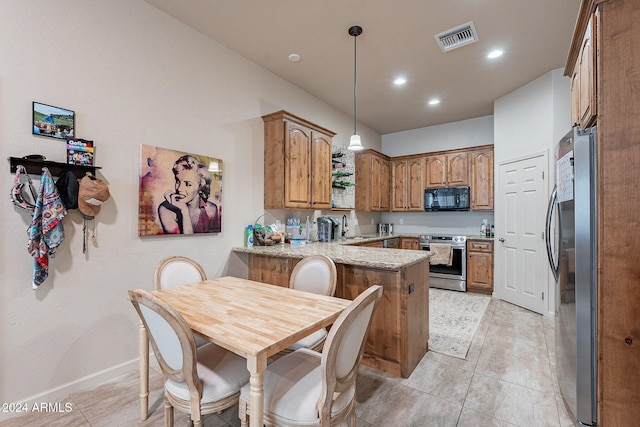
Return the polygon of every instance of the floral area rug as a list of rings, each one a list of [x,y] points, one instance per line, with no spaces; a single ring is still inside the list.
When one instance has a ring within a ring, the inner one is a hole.
[[[460,358],[465,359],[471,343],[490,300],[490,296],[438,289],[429,288],[429,311],[429,334],[428,349],[432,351]]]

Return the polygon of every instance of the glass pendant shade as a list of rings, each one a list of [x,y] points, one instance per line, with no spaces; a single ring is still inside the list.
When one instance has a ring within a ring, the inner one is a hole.
[[[355,151],[359,151],[364,149],[363,145],[362,145],[360,136],[356,134],[353,134],[350,139],[350,143],[348,147],[346,147],[350,150]]]

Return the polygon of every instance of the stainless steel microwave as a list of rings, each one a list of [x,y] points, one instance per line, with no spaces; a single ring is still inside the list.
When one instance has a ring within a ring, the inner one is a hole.
[[[468,211],[470,206],[469,193],[469,187],[451,187],[447,188],[437,188],[425,189],[424,198],[424,203],[425,211],[429,212],[440,211]]]

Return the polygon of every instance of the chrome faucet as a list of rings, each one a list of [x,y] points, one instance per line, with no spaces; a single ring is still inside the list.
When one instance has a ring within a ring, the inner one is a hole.
[[[342,229],[341,236],[344,238],[348,230],[347,216],[345,215],[343,215],[342,220]]]

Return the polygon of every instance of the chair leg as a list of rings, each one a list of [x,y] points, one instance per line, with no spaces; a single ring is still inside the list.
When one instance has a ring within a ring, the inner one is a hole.
[[[172,405],[170,403],[166,397],[165,398],[165,404],[164,408],[165,416],[165,427],[173,427],[174,425],[174,413]]]
[[[347,418],[348,418],[348,423],[349,427],[356,427],[356,417],[355,406],[354,408],[350,413]]]
[[[246,402],[241,399],[239,401],[239,418],[241,423],[241,427],[248,427],[248,407],[247,402]]]

